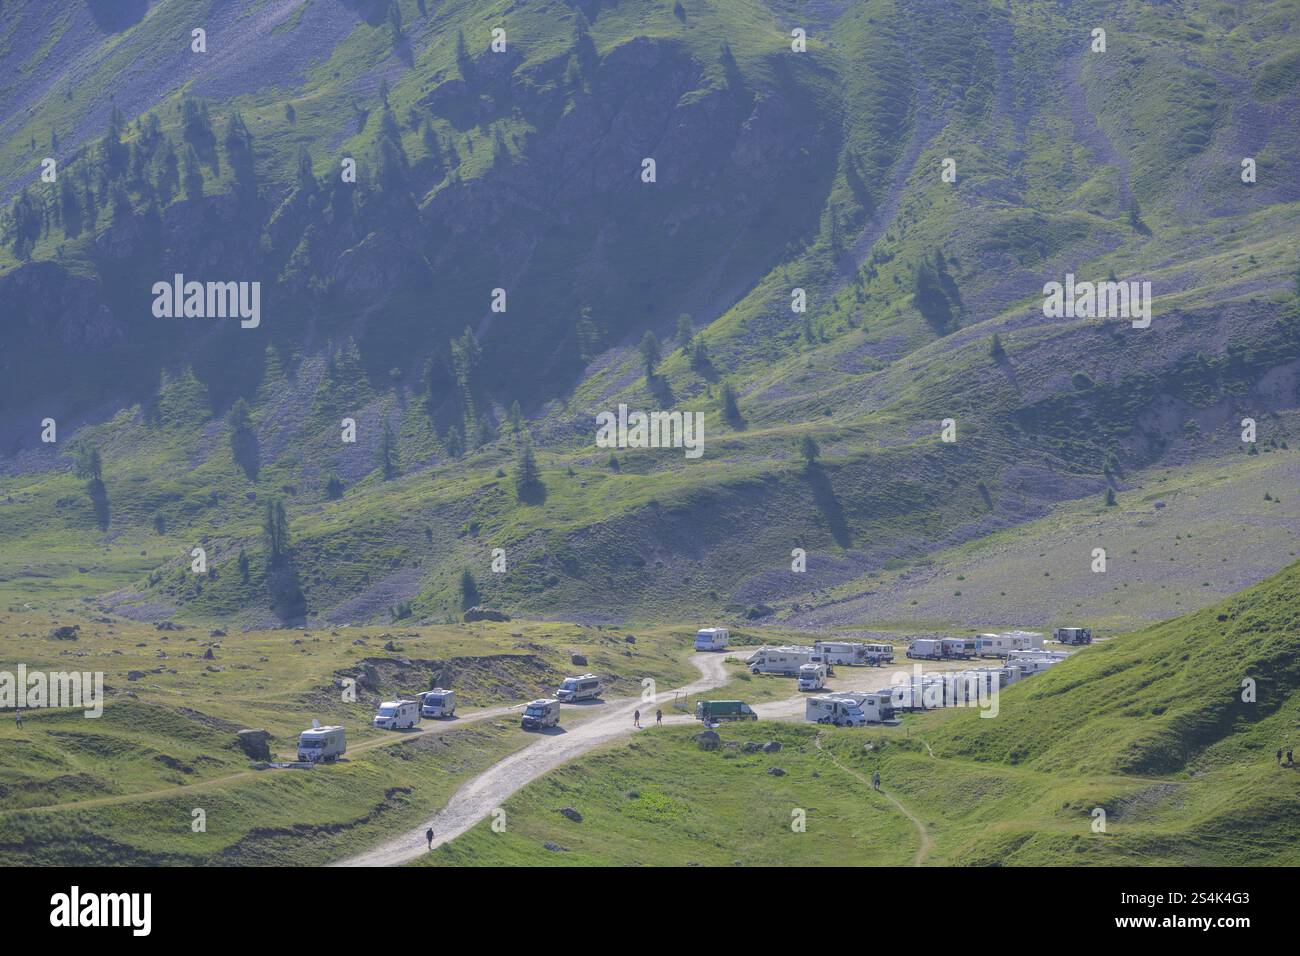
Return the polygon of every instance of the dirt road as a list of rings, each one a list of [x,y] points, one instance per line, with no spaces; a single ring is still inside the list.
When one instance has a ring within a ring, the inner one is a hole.
[[[657,696],[653,705],[632,697],[588,706],[596,713],[582,721],[538,735],[538,741],[507,757],[463,785],[435,816],[404,834],[363,853],[333,864],[340,866],[387,866],[403,864],[429,851],[424,832],[430,826],[435,832],[434,847],[458,837],[490,814],[518,790],[544,774],[605,743],[634,732],[633,713],[640,708],[643,726],[653,726],[655,708],[669,709],[674,695],[702,693],[723,685],[727,679],[724,663],[726,654],[695,654],[690,661],[701,671],[701,678],[689,685]],[[664,724],[688,723],[693,719],[692,714],[665,714]],[[577,706],[563,708],[562,717],[579,710]]]

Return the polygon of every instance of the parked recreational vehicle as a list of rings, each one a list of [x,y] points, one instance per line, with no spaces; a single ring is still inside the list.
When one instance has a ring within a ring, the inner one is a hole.
[[[558,699],[536,699],[525,706],[521,721],[522,728],[526,730],[538,730],[559,725],[560,703]]]
[[[894,657],[894,650],[891,644],[868,643],[866,645],[867,663],[873,665],[892,662]]]
[[[974,638],[943,638],[940,643],[942,656],[946,659],[969,659],[976,657],[976,642]]]
[[[814,647],[815,651],[828,666],[838,664],[857,666],[870,664],[870,645],[858,642],[816,641]]]
[[[556,697],[561,701],[572,702],[581,700],[598,698],[602,691],[600,680],[596,675],[586,674],[579,677],[570,677],[565,679],[557,690]]]
[[[1054,640],[1060,643],[1072,645],[1092,644],[1092,633],[1091,628],[1067,627],[1055,629],[1053,633]]]
[[[837,726],[860,727],[867,723],[867,717],[856,701],[847,697],[817,696],[806,700],[806,720],[813,722]]]
[[[696,707],[695,718],[708,723],[737,720],[757,720],[757,715],[747,703],[734,700],[724,700],[720,701],[698,701]]]
[[[399,730],[413,727],[419,723],[421,718],[421,704],[415,700],[396,700],[382,703],[372,722],[374,727],[381,729]]]
[[[793,677],[798,675],[800,667],[804,664],[820,661],[821,657],[814,648],[805,646],[784,646],[780,647],[761,647],[750,656],[747,662],[752,674],[773,673]]]
[[[344,753],[346,748],[344,728],[340,726],[317,727],[304,731],[300,734],[298,746],[298,760],[307,762],[328,761],[335,760]]]
[[[998,634],[980,634],[977,638],[977,651],[980,656],[1007,657],[1008,652],[1015,650],[1041,650],[1043,646],[1043,635],[1036,632],[1011,631]]]
[[[855,702],[865,717],[868,723],[880,723],[888,720],[892,720],[895,716],[892,688],[868,693],[852,691],[848,692],[836,692],[833,696]]]
[[[826,665],[821,663],[810,663],[800,666],[797,687],[798,691],[814,691],[824,689],[826,676]]]
[[[698,651],[719,651],[724,650],[728,647],[729,639],[729,632],[727,628],[712,627],[700,629],[696,634],[694,648]]]
[[[1066,659],[1070,656],[1069,652],[1060,650],[1039,649],[1035,650],[1018,650],[1008,652],[1007,657],[1009,663],[1024,659],[1042,659],[1058,661]]]
[[[435,718],[455,716],[456,700],[454,691],[440,688],[436,688],[421,695],[421,716]]]
[[[1034,658],[1020,658],[1014,661],[1014,665],[1019,668],[1023,677],[1028,677],[1046,670],[1058,663],[1059,660],[1048,658],[1036,657]]]
[[[937,639],[917,639],[909,646],[906,657],[916,659],[940,659],[943,655],[942,641]]]

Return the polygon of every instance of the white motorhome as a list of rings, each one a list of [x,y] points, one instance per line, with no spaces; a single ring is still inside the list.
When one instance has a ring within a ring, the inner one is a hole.
[[[346,746],[344,728],[340,726],[316,726],[300,733],[298,745],[298,760],[307,762],[330,761],[335,760],[345,752]]]
[[[1016,650],[1008,652],[1007,661],[1014,662],[1024,659],[1040,659],[1060,661],[1069,657],[1071,653],[1061,650],[1054,650],[1043,649],[1039,650]]]
[[[1092,644],[1092,633],[1091,628],[1069,627],[1055,629],[1053,633],[1054,640],[1060,643],[1072,645]]]
[[[750,656],[747,662],[752,674],[773,673],[793,677],[797,676],[802,665],[807,663],[820,662],[821,656],[814,648],[805,646],[784,646],[780,647],[761,647]]]
[[[846,697],[819,696],[807,698],[805,714],[807,721],[838,726],[859,727],[864,726],[867,722],[866,714],[855,700]]]
[[[559,725],[560,703],[558,699],[539,699],[529,702],[526,706],[521,719],[521,725],[524,730],[541,729]]]
[[[1040,658],[1023,658],[1015,660],[1014,665],[1020,669],[1022,677],[1028,677],[1042,672],[1059,663],[1059,660],[1039,657]]]
[[[570,677],[565,679],[556,691],[556,697],[561,701],[573,702],[582,700],[598,698],[603,693],[599,678],[593,674],[586,674],[578,677]]]
[[[884,689],[872,692],[860,692],[856,691],[836,692],[833,696],[854,701],[860,708],[869,723],[879,723],[894,719],[895,713],[892,689]]]
[[[433,718],[454,717],[456,706],[455,691],[440,688],[436,688],[421,695],[421,716]]]
[[[421,706],[418,700],[403,700],[383,702],[372,721],[373,727],[392,730],[408,729],[417,725],[421,718]]]
[[[936,673],[918,676],[910,676],[901,683],[882,688],[875,692],[882,695],[888,695],[893,710],[901,712],[933,708],[942,706],[944,699],[944,678]]]
[[[920,659],[940,659],[943,655],[943,642],[938,639],[915,639],[909,647],[906,653],[907,658]]]
[[[840,664],[853,666],[867,664],[867,645],[856,642],[824,641],[816,641],[813,649],[823,658],[824,662],[831,665]]]
[[[947,659],[968,659],[976,656],[977,650],[976,640],[972,638],[944,638],[940,641],[942,656]]]
[[[1010,651],[1039,650],[1043,649],[1043,634],[1035,632],[1010,631],[997,634],[980,634],[977,638],[977,653],[981,656],[1006,657]]]
[[[729,632],[728,628],[710,627],[701,629],[696,633],[694,648],[698,651],[718,651],[725,650],[729,643]]]
[[[825,687],[826,673],[826,665],[821,663],[806,663],[799,668],[797,687],[798,691],[811,691],[820,690]]]

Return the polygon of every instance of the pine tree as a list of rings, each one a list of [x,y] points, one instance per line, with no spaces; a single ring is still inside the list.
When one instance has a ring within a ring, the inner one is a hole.
[[[644,335],[638,347],[647,380],[654,379],[655,370],[661,358],[661,353],[658,340],[652,331],[647,330]]]
[[[391,480],[398,475],[398,452],[395,437],[389,422],[385,419],[377,455],[377,461],[385,481]]]
[[[536,461],[530,437],[525,434],[520,443],[514,478],[517,499],[522,502],[534,500],[543,487],[540,470]]]
[[[734,427],[738,427],[744,422],[739,409],[736,390],[731,383],[727,381],[722,388],[722,412],[724,419]]]
[[[804,459],[806,467],[811,470],[816,464],[817,459],[820,454],[820,446],[814,437],[810,434],[804,434],[801,439],[800,444],[800,455]]]
[[[676,337],[679,348],[684,355],[689,354],[693,336],[693,323],[692,318],[689,314],[683,313],[678,316]]]
[[[263,521],[263,540],[267,567],[279,567],[287,557],[289,552],[289,525],[285,508],[282,499],[267,500]]]
[[[478,605],[481,598],[477,583],[470,569],[464,569],[461,574],[459,585],[460,600],[462,610],[468,610]]]

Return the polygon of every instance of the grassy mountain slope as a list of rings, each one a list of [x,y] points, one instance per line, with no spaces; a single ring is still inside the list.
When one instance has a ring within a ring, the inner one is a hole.
[[[1296,5],[959,3],[841,2],[805,9],[750,0],[711,4],[264,3],[233,8],[172,0],[106,24],[81,8],[51,20],[19,4],[0,54],[22,71],[24,99],[5,117],[0,182],[51,204],[31,247],[5,246],[0,285],[9,340],[0,395],[0,486],[5,586],[21,594],[74,592],[139,617],[233,618],[245,623],[443,619],[459,610],[460,571],[472,570],[485,600],[527,613],[609,620],[776,611],[794,621],[829,599],[858,612],[826,619],[838,626],[869,624],[874,574],[1072,509],[1142,484],[1145,468],[1192,466],[1239,447],[1237,421],[1252,416],[1280,456],[1295,439],[1300,337],[1294,283],[1296,89],[1287,59]],[[227,320],[154,320],[147,288],[171,273],[264,281],[263,326],[246,331]],[[1041,286],[1066,274],[1152,281],[1153,326],[1042,318]],[[705,456],[596,450],[593,415],[620,404],[704,413]],[[70,236],[51,187],[32,178],[57,133],[63,174],[98,204],[98,220]],[[109,106],[91,94],[141,49],[166,50],[122,86],[121,158],[102,141]],[[512,483],[519,440],[509,415],[516,400],[539,455],[545,493],[520,502]],[[268,499],[284,500],[293,539],[289,571],[263,558],[260,529]],[[169,144],[182,160],[193,146],[202,197],[164,184]],[[71,474],[76,443],[101,451],[102,488]],[[647,329],[658,333],[666,357],[648,380],[635,347]],[[187,54],[185,23],[208,23],[209,54]],[[796,450],[809,432],[823,447],[822,465],[805,471]],[[678,314],[689,313],[706,360],[674,336]],[[202,544],[215,573],[190,575],[189,551]],[[339,162],[360,159],[356,189],[340,187]],[[807,577],[788,574],[791,548],[810,552]],[[59,444],[40,444],[38,422],[58,418]],[[496,24],[510,37],[506,54],[486,50]],[[808,52],[790,52],[791,27],[808,29]],[[939,422],[957,419],[957,444],[938,442]],[[1107,52],[1087,51],[1096,24],[1107,28]],[[658,183],[639,182],[643,157],[657,159]],[[1243,155],[1258,161],[1257,183],[1240,182]],[[342,418],[357,420],[357,444],[339,442]],[[246,400],[249,424],[235,435],[230,412]],[[508,572],[490,573],[492,548],[506,549]],[[488,310],[495,287],[508,290],[507,313]],[[808,293],[808,313],[790,312],[793,288]],[[737,395],[739,418],[722,414],[726,389]],[[940,178],[944,158],[956,160],[957,182]],[[377,462],[392,432],[390,475]],[[60,43],[86,50],[67,67]]]

